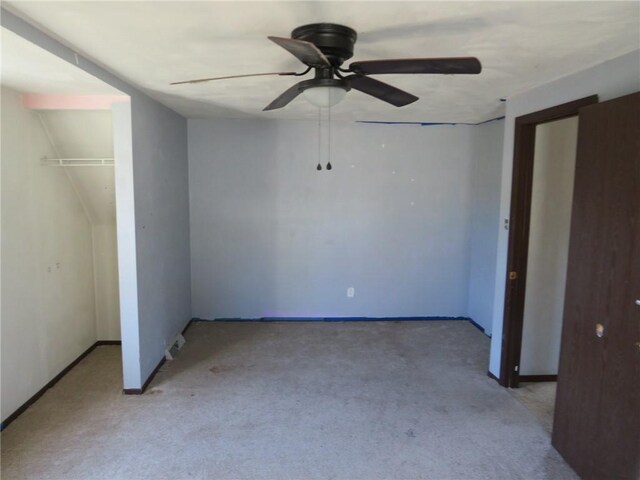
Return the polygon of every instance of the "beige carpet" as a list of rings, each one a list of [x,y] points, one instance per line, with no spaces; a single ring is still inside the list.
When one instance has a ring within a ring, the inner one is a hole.
[[[509,390],[530,412],[534,414],[545,428],[550,435],[552,431],[555,404],[556,382],[535,382],[533,383],[521,383],[519,388]]]
[[[467,322],[461,321],[424,322],[278,323],[195,323],[187,333],[187,344],[174,361],[166,363],[143,396],[122,396],[119,347],[99,347],[1,434],[2,479],[378,479],[577,479],[549,442],[549,434],[539,420],[507,391],[486,376],[489,339]]]

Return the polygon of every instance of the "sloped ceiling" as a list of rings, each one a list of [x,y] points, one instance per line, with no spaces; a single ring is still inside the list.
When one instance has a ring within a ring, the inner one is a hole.
[[[65,158],[83,158],[87,157],[98,158],[113,158],[113,150],[111,112],[107,110],[54,110],[40,112],[46,123],[49,132],[55,145],[54,146],[59,155]]]
[[[173,81],[203,77],[301,69],[293,56],[265,39],[267,35],[287,36],[294,27],[307,23],[330,22],[346,24],[359,32],[354,59],[362,60],[399,57],[478,56],[484,65],[481,76],[409,76],[387,75],[380,79],[420,96],[420,102],[398,109],[353,90],[332,112],[336,119],[389,121],[479,122],[501,115],[503,106],[499,99],[639,48],[640,40],[640,2],[626,2],[258,2],[51,2],[8,2],[12,10],[38,24],[58,38],[141,87],[167,105],[188,117],[314,118],[318,111],[300,97],[282,110],[262,112],[264,106],[298,80],[287,77],[258,77],[194,85],[168,86]]]
[[[111,111],[85,111],[71,110],[57,111],[39,111],[53,145],[54,151],[63,158],[113,158]],[[61,167],[66,169],[87,212],[93,225],[115,224],[115,189],[114,166],[75,166],[73,167]],[[46,168],[61,168],[59,167],[42,167]]]

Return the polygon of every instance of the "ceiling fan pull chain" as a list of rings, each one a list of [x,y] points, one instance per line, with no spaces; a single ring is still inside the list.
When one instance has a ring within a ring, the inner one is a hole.
[[[322,160],[321,155],[321,110],[319,106],[318,108],[318,120],[317,124],[318,128],[318,163],[316,168],[317,172],[322,170],[321,161]]]
[[[331,117],[331,108],[329,107],[327,108],[328,112],[328,122],[327,131],[328,129],[327,136],[327,148],[328,152],[327,153],[328,161],[326,167],[327,171],[332,169],[331,161],[330,163],[331,157],[331,130],[332,126]],[[331,92],[328,94],[331,95]]]

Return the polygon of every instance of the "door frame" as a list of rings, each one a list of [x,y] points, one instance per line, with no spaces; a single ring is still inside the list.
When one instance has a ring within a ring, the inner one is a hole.
[[[509,227],[507,266],[505,278],[505,289],[503,327],[500,374],[499,381],[500,385],[510,388],[517,388],[519,383],[519,366],[521,353],[528,254],[532,192],[536,127],[542,124],[578,115],[580,108],[598,103],[598,95],[592,95],[580,99],[538,111],[515,118],[513,167]]]

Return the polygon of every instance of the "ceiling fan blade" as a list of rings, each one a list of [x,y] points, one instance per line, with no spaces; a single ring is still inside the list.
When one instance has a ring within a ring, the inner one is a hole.
[[[397,107],[401,107],[412,103],[418,100],[418,97],[385,83],[369,77],[356,75],[352,75],[344,78],[348,81],[351,88],[355,89],[391,104]]]
[[[170,83],[170,85],[191,84],[200,83],[217,80],[229,79],[249,77],[264,76],[277,75],[281,76],[296,75],[296,72],[271,72],[269,73],[265,73],[249,74],[228,76],[207,78],[191,80],[175,82]]]
[[[310,42],[306,41],[282,37],[268,36],[269,39],[275,43],[288,51],[305,64],[311,67],[324,67],[331,66],[331,64],[324,54],[319,50],[317,46]]]
[[[456,58],[435,58],[413,59],[396,59],[365,61],[352,63],[349,68],[352,72],[364,75],[373,74],[479,74],[482,68],[479,60],[474,57],[460,57]]]
[[[288,89],[278,97],[274,100],[266,107],[262,111],[267,111],[281,108],[287,105],[299,95],[302,91],[299,86],[304,82],[299,82],[294,85]]]

